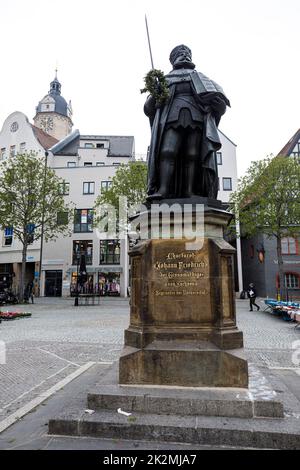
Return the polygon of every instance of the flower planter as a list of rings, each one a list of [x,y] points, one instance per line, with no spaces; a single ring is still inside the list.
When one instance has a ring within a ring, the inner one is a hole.
[[[8,311],[4,312],[0,311],[0,319],[3,320],[13,320],[17,318],[30,317],[32,314],[28,312],[24,312]]]

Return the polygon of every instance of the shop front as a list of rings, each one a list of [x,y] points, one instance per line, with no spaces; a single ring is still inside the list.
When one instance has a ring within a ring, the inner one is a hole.
[[[94,273],[89,273],[88,271],[87,276],[87,281],[81,286],[80,287],[80,293],[87,294],[93,294],[97,295],[98,294],[97,287],[95,284],[95,278]],[[77,283],[77,271],[71,273],[71,277],[70,292],[71,296],[75,296],[76,295]]]
[[[121,289],[120,284],[120,273],[118,272],[98,272],[98,286],[99,292],[101,296],[120,296]]]
[[[105,296],[117,297],[121,295],[122,267],[117,267],[112,268],[108,267],[100,268],[102,269],[96,268],[87,267],[87,281],[80,288],[80,293],[85,294],[92,294],[96,295]],[[77,271],[72,271],[71,274],[70,295],[75,297],[77,286]]]

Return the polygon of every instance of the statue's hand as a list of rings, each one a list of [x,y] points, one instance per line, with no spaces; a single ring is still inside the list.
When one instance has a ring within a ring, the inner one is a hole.
[[[224,100],[220,97],[218,96],[216,96],[212,98],[209,104],[213,112],[217,114],[222,115],[225,113],[226,109],[226,104]]]
[[[156,111],[156,102],[155,98],[151,95],[150,94],[144,106],[144,110],[145,114],[149,117],[153,117],[155,115]]]

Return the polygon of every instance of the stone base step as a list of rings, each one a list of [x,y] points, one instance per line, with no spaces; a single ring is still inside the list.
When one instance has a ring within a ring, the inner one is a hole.
[[[130,440],[162,441],[203,445],[226,446],[232,446],[244,448],[275,449],[300,449],[300,432],[299,421],[295,418],[273,419],[255,418],[250,419],[197,416],[179,416],[135,413],[128,417],[120,414],[116,411],[96,411],[90,415],[82,411],[74,411],[50,420],[49,425],[49,435],[61,435]]]
[[[87,397],[88,401],[87,405],[88,409],[108,411],[120,408],[126,411],[150,414],[194,416],[198,415],[205,416],[234,417],[247,419],[256,417],[283,418],[284,414],[283,403],[267,381],[255,367],[249,366],[249,373],[250,385],[249,389],[233,388],[216,388],[140,385],[119,385],[118,380],[118,364],[113,364],[89,392]]]
[[[106,386],[101,385],[97,390],[88,393],[88,408],[94,410],[102,410],[104,411],[121,409],[130,412],[167,415],[196,416],[210,416],[248,418],[260,417],[283,418],[284,414],[283,404],[278,400],[260,400],[251,398],[247,390],[221,390],[205,389],[199,390],[160,387],[156,388],[150,387],[144,387],[134,388],[110,385]]]

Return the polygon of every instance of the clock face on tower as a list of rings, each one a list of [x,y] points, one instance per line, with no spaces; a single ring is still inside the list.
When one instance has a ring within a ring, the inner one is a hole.
[[[48,131],[53,130],[53,118],[51,117],[42,117],[40,121],[40,128],[46,132],[50,132]]]

